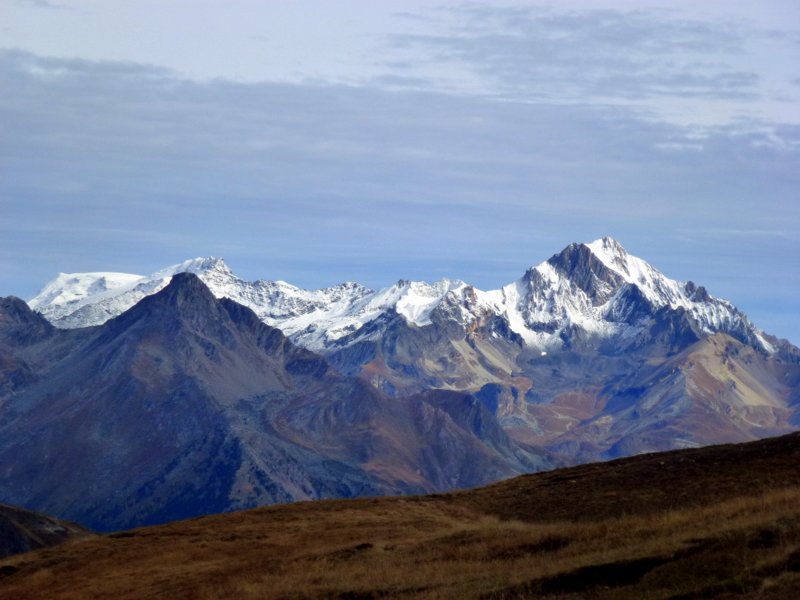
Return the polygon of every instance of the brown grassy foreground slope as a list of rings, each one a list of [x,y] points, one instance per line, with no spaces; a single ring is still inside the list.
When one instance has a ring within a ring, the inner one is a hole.
[[[477,490],[438,496],[309,502],[214,516],[97,537],[0,561],[0,598],[372,598],[376,597],[487,598],[556,597],[589,598],[800,598],[800,433],[746,444],[650,455],[522,477]]]

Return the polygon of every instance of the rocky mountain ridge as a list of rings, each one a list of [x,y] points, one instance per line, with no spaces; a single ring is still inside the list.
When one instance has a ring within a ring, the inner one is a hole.
[[[59,328],[74,328],[100,324],[124,311],[143,297],[162,289],[177,272],[195,272],[217,297],[228,297],[254,310],[265,323],[277,327],[299,345],[319,352],[356,343],[375,333],[375,325],[389,314],[398,314],[411,326],[426,327],[438,316],[466,328],[489,316],[500,317],[529,347],[545,351],[564,347],[575,333],[603,338],[635,338],[643,313],[664,308],[687,311],[703,333],[726,333],[770,353],[775,350],[772,342],[729,302],[712,297],[702,286],[671,280],[641,259],[630,255],[616,240],[606,237],[588,244],[572,244],[540,265],[529,268],[520,279],[498,290],[483,291],[461,281],[444,279],[432,284],[402,280],[377,292],[353,282],[318,290],[304,290],[282,281],[245,281],[236,277],[221,258],[198,258],[169,267],[148,277],[116,273],[60,274],[28,303]]]

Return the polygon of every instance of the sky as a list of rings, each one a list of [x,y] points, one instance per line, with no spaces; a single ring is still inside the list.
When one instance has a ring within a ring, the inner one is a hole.
[[[526,2],[382,1],[0,0],[0,294],[28,299],[59,272],[112,271],[146,274],[196,256],[221,256],[244,279],[280,279],[310,289],[353,280],[377,289],[399,280],[462,279],[482,289],[497,289],[569,244],[609,235],[672,278],[704,284],[713,295],[729,299],[763,329],[800,345],[800,4],[796,0],[726,1],[574,0]]]

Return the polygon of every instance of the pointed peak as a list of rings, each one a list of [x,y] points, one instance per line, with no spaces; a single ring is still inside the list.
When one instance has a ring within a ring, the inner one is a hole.
[[[599,254],[590,245],[573,243],[538,267],[527,275],[531,285],[538,285],[539,280],[550,281],[565,278],[585,292],[595,306],[605,303],[626,279],[620,274],[619,263],[625,263],[619,256],[603,255]]]
[[[197,258],[190,261],[192,263],[190,267],[186,269],[189,272],[197,273],[200,272],[214,271],[227,273],[231,272],[223,258],[211,257],[204,258]]]
[[[587,247],[599,258],[623,259],[627,257],[628,254],[624,247],[615,239],[609,236],[606,236],[584,245]]]
[[[598,260],[603,264],[607,265],[623,263],[629,255],[622,245],[616,239],[606,236],[589,243],[572,242],[545,262],[555,267],[569,263],[590,261],[594,262]],[[530,272],[538,267],[531,267]]]
[[[622,276],[628,283],[642,284],[654,278],[663,277],[660,273],[645,261],[629,254],[618,241],[610,237],[604,237],[584,246],[607,267]]]
[[[164,288],[152,295],[145,298],[131,310],[135,311],[137,306],[144,306],[173,307],[185,312],[191,307],[201,310],[205,310],[216,304],[216,298],[207,286],[196,274],[188,272],[176,273]]]
[[[108,322],[104,327],[108,327],[105,335],[115,335],[139,322],[164,324],[168,320],[175,322],[186,322],[201,323],[206,321],[218,312],[218,302],[209,289],[196,274],[185,272],[175,274],[164,288],[154,294],[145,297],[131,308]]]
[[[214,301],[214,296],[206,285],[194,272],[181,272],[175,274],[168,285],[155,295],[162,295],[166,297],[174,296],[191,297],[207,297]]]
[[[590,269],[599,264],[604,264],[600,257],[589,244],[577,243],[571,243],[559,252],[551,257],[545,262],[555,269],[564,272],[568,273],[572,272],[576,269]],[[540,270],[542,264],[532,270]]]

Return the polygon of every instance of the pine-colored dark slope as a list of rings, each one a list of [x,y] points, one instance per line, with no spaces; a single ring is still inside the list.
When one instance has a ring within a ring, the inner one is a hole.
[[[516,478],[490,487],[454,494],[417,497],[307,502],[203,518],[106,535],[13,557],[0,562],[0,598],[366,598],[391,597],[460,598],[800,598],[800,433],[753,443],[652,455]]]

